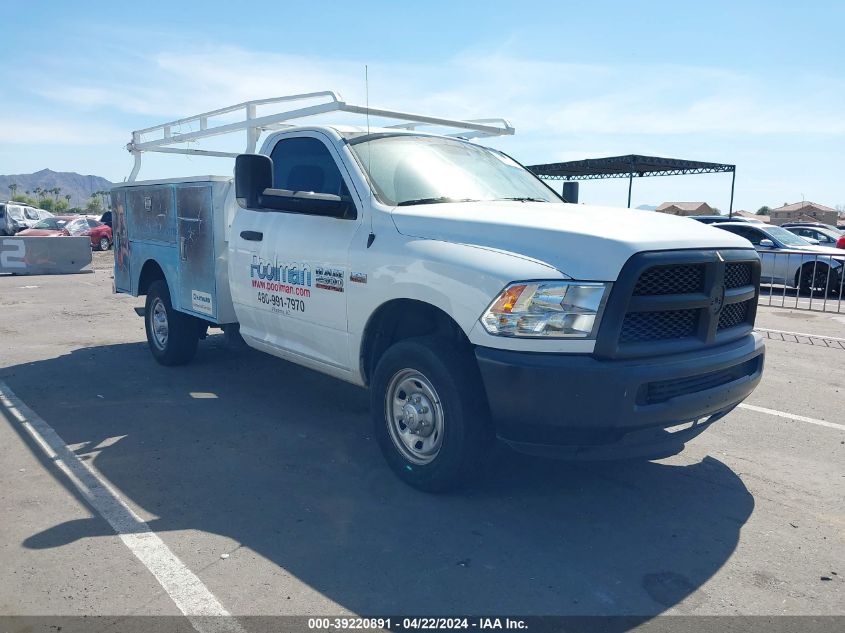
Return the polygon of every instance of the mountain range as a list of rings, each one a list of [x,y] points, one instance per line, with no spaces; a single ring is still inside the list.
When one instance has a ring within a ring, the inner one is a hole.
[[[56,172],[49,169],[44,169],[31,174],[0,175],[0,200],[5,200],[11,198],[12,194],[8,187],[12,184],[18,184],[16,194],[21,195],[29,195],[35,198],[34,189],[39,188],[44,189],[61,188],[60,196],[71,195],[70,206],[84,207],[91,195],[97,191],[107,191],[112,187],[112,183],[104,178],[92,175],[83,175],[73,172]]]

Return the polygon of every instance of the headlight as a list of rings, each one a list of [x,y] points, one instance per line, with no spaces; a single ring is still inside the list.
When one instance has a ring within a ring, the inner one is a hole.
[[[504,336],[560,338],[582,338],[595,337],[605,297],[609,284],[593,282],[561,281],[542,282],[519,282],[508,285],[481,316],[481,323],[490,334]]]

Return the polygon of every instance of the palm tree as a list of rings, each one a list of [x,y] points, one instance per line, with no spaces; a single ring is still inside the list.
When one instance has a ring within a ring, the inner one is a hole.
[[[15,197],[17,189],[18,189],[18,184],[14,183],[10,183],[8,186],[9,190],[13,199]]]
[[[93,195],[100,197],[102,208],[104,209],[108,209],[110,205],[110,192],[103,190],[97,190]]]
[[[71,194],[66,194],[64,197],[68,204],[69,206],[70,202],[71,198],[72,198]]]

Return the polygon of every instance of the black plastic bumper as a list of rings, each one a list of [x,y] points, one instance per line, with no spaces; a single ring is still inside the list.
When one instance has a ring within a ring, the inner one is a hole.
[[[636,360],[601,360],[589,355],[527,353],[479,347],[475,350],[497,435],[517,450],[580,459],[607,459],[637,456],[659,457],[679,453],[685,443],[732,409],[750,394],[759,382],[763,371],[764,347],[760,336],[751,334],[729,344],[684,354]]]

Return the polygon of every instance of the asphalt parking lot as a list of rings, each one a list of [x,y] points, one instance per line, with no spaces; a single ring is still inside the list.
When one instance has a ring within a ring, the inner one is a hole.
[[[187,577],[199,579],[198,592],[233,615],[421,614],[618,615],[845,615],[845,344],[845,316],[761,307],[757,325],[772,331],[812,334],[820,338],[769,336],[765,379],[746,404],[712,427],[677,456],[660,461],[576,465],[500,452],[486,477],[466,492],[429,496],[400,484],[386,468],[371,433],[365,391],[248,349],[227,347],[218,335],[203,342],[194,364],[179,368],[158,367],[145,346],[143,322],[132,310],[141,300],[111,293],[109,253],[95,254],[95,272],[74,276],[0,277],[0,489],[0,615],[178,615],[184,602],[137,551],[85,498],[74,481],[26,429],[37,418],[49,426],[116,499],[120,498],[155,538],[157,555],[170,552]]]

